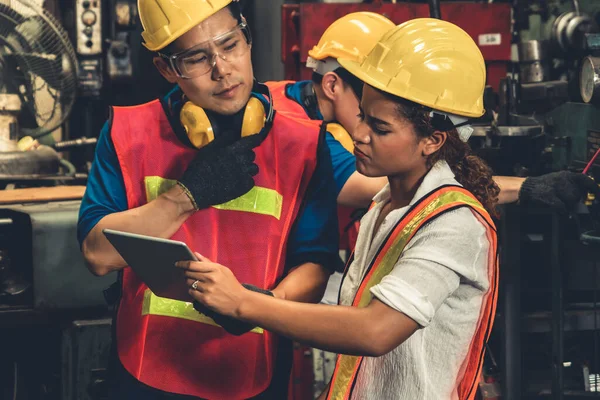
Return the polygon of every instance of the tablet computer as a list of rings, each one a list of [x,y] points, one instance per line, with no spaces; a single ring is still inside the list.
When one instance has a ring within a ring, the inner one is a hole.
[[[177,241],[108,229],[102,230],[106,237],[136,274],[157,296],[189,302],[193,300],[188,292],[189,288],[185,282],[184,271],[173,264],[179,261],[198,261],[195,256],[185,243]]]

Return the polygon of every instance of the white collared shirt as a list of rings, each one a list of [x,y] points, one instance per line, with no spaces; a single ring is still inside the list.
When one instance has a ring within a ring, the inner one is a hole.
[[[391,273],[370,290],[373,296],[390,307],[405,314],[419,324],[420,328],[406,341],[386,355],[379,357],[365,357],[357,378],[353,399],[368,400],[400,399],[405,400],[441,400],[457,398],[457,383],[464,372],[461,368],[478,321],[483,297],[489,288],[487,263],[489,246],[485,228],[468,208],[460,208],[443,214],[422,227],[408,244]],[[446,161],[439,161],[427,174],[409,205],[392,211],[387,215],[376,233],[372,231],[382,208],[390,198],[389,184],[374,197],[376,205],[362,219],[353,262],[341,286],[341,304],[350,305],[367,268],[391,230],[413,204],[436,188],[448,184],[458,184]]]

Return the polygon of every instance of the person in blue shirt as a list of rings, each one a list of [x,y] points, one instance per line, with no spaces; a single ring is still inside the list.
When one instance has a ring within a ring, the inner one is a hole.
[[[337,252],[337,234],[335,213],[331,211],[335,206],[335,200],[337,193],[336,185],[332,185],[333,172],[330,151],[331,146],[322,145],[318,153],[317,168],[311,180],[311,189],[301,215],[298,219],[294,232],[288,243],[288,257],[293,258],[303,254],[314,253],[313,257],[322,258],[323,264],[328,266],[335,265],[337,269],[341,268],[336,257],[330,257]],[[106,121],[100,133],[93,162],[88,179],[87,186],[80,208],[77,229],[79,244],[83,245],[85,239],[102,218],[108,215],[128,210],[127,200],[122,174],[110,133],[110,121]],[[174,129],[182,129],[177,119],[183,104],[182,98],[183,93],[178,85],[160,100],[171,119],[171,123]]]
[[[338,57],[360,62],[372,50],[383,34],[395,27],[394,23],[382,15],[370,12],[356,12],[344,16],[334,22],[324,33],[317,44],[309,52],[306,66],[313,70],[312,80],[292,82],[284,86],[284,93],[275,93],[275,107],[287,112],[291,108],[287,101],[293,101],[303,108],[305,118],[339,123],[347,132],[347,137],[327,135],[326,140],[330,150],[338,196],[338,204],[355,208],[363,208],[369,205],[373,197],[386,183],[385,179],[375,178],[368,178],[356,172],[355,161],[351,143],[350,134],[359,121],[359,102],[362,95],[362,83],[337,63]],[[564,209],[571,209],[589,192],[598,192],[598,186],[588,177],[582,174],[568,171],[560,171],[536,177],[523,178],[519,177],[495,176],[494,179],[500,188],[499,204],[518,202],[525,206],[546,206]]]
[[[210,113],[213,126],[228,128],[215,131],[210,153],[198,151],[215,162],[194,158],[175,186],[140,207],[131,208],[127,197],[130,193],[119,145],[128,142],[121,137],[125,128],[113,126],[113,118],[106,123],[100,135],[85,194],[81,204],[78,225],[78,237],[84,257],[91,272],[100,276],[114,272],[125,273],[126,263],[101,233],[107,228],[166,238],[171,237],[200,210],[238,198],[254,187],[254,177],[259,171],[253,153],[258,143],[251,137],[240,138],[244,108],[252,98],[260,100],[267,110],[270,106],[262,94],[256,93],[250,55],[251,38],[238,4],[229,0],[210,1],[199,0],[193,9],[184,9],[187,2],[172,0],[167,7],[158,9],[155,2],[140,0],[140,16],[145,27],[144,40],[150,50],[159,52],[153,61],[164,77],[177,86],[160,101],[171,129],[179,138],[187,134],[180,121],[180,113],[184,104],[192,103]],[[339,266],[335,186],[329,149],[319,139],[312,173],[301,205],[289,234],[286,238],[285,266],[286,272],[273,288],[265,288],[275,297],[315,303],[321,299],[330,274]],[[112,399],[145,399],[184,398],[181,384],[174,390],[158,390],[159,385],[169,386],[177,366],[177,358],[165,361],[165,377],[144,382],[149,373],[136,375],[122,363],[121,347],[112,367],[114,374]],[[271,384],[255,398],[286,398],[291,366],[291,343],[280,339],[274,364]],[[199,376],[190,385],[200,392],[215,382],[202,382],[207,378]],[[286,120],[287,127],[294,121],[276,113],[273,122],[273,132],[279,121]],[[174,22],[182,12],[187,13],[186,26]],[[148,24],[177,24],[163,29],[149,29]],[[158,18],[159,14],[173,12],[173,18]],[[167,38],[152,35],[158,31],[169,33]],[[161,142],[143,144],[157,147],[160,152]],[[222,358],[218,363],[232,363],[237,361]],[[151,371],[150,376],[160,375],[163,371]],[[148,115],[153,120],[160,121],[159,115]],[[217,315],[210,315],[219,323],[223,320]],[[275,234],[264,241],[277,240]],[[118,306],[123,310],[124,295]],[[130,292],[128,298],[140,295]],[[298,123],[299,130],[307,125]],[[243,327],[246,332],[254,327]],[[127,126],[130,131],[137,127]]]

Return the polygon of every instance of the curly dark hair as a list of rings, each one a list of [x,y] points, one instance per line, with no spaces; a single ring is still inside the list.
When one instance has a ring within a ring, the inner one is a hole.
[[[447,138],[443,146],[428,158],[428,167],[433,166],[438,160],[445,160],[455,175],[456,180],[460,183],[477,198],[492,217],[498,217],[497,205],[500,189],[492,178],[492,170],[482,159],[474,155],[469,145],[461,140],[453,123],[447,118],[435,113],[431,116],[431,109],[407,100],[387,94],[387,97],[392,97],[397,104],[397,109],[400,115],[412,123],[418,138],[430,137],[435,131],[443,131],[447,133]]]

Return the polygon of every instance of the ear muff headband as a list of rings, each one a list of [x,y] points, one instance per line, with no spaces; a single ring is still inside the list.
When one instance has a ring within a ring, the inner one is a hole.
[[[312,82],[308,82],[300,92],[301,100],[307,112],[308,117],[313,120],[321,119],[318,115],[318,101],[314,89]]]

